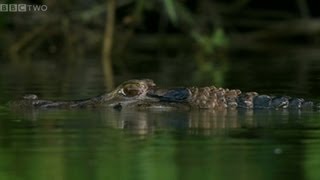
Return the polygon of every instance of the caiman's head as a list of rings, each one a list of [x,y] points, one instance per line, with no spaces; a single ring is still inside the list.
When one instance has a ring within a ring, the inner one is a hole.
[[[164,107],[171,106],[171,103],[184,102],[187,97],[187,91],[185,88],[167,89],[161,89],[157,88],[155,84],[152,80],[148,79],[143,79],[139,80],[130,80],[123,83],[109,93],[103,95],[88,99],[82,100],[60,101],[56,101],[39,99],[36,95],[26,95],[20,100],[10,102],[8,106],[20,108],[22,107],[53,108],[68,107],[72,108],[81,107],[90,107],[105,106],[112,107],[117,109],[126,108],[141,108]]]
[[[140,80],[130,80],[123,83],[116,88],[116,89],[109,93],[103,96],[102,102],[108,106],[114,107],[116,108],[129,107],[133,107],[139,105],[147,104],[153,102],[158,102],[159,100],[158,98],[152,97],[147,95],[149,91],[153,89],[156,85],[155,84],[152,80],[148,79],[142,79]]]

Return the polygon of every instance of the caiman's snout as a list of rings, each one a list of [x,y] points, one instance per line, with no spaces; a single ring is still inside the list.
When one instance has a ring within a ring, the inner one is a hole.
[[[189,90],[186,88],[173,88],[169,89],[151,89],[147,92],[147,96],[159,99],[160,101],[169,102],[186,102],[188,98],[191,94]]]

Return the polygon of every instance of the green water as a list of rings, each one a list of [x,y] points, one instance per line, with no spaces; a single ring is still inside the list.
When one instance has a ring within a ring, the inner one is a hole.
[[[1,111],[0,116],[1,121],[0,150],[0,173],[1,179],[141,179],[262,179],[315,179],[319,178],[320,158],[320,112],[284,112],[280,111],[216,113],[203,111],[185,112],[163,112],[159,111],[147,112],[138,112],[106,110],[55,110],[27,112],[18,115],[11,112]]]
[[[35,93],[42,97],[54,99],[76,99],[94,96],[103,91],[102,75],[97,64],[91,63],[85,66],[76,66],[66,70],[54,64],[39,61],[35,64],[23,65],[1,64],[0,71],[0,179],[42,180],[83,179],[140,179],[236,179],[240,180],[273,179],[318,179],[320,175],[320,111],[232,111],[226,112],[196,111],[119,111],[106,109],[11,111],[4,106],[6,102],[26,93]],[[283,62],[274,66],[267,71],[266,64],[256,61],[243,65],[240,61],[236,61],[226,76],[226,86],[258,90],[265,92],[284,93],[315,98],[320,97],[317,92],[320,68],[320,63],[316,61],[309,62],[309,68],[301,79],[296,79],[297,72],[290,63]],[[152,74],[135,74],[134,77],[147,76],[155,79],[158,84],[168,85],[177,84],[189,84],[185,78],[169,80],[162,76],[172,73],[166,71],[160,76]],[[117,82],[129,78],[129,76],[117,77]],[[305,85],[302,89],[296,82],[304,81]]]

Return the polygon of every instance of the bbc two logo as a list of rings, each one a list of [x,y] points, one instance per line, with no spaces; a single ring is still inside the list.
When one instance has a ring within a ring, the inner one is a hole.
[[[36,11],[43,12],[47,11],[48,7],[45,5],[38,5],[22,4],[0,4],[0,13],[3,12],[25,12]]]

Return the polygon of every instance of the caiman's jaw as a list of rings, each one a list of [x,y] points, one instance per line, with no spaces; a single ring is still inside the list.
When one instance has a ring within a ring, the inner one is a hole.
[[[100,103],[113,107],[130,107],[141,104],[144,104],[152,102],[158,102],[159,100],[158,98],[149,96],[147,95],[149,91],[153,89],[156,85],[152,80],[148,79],[143,79],[141,80],[130,80],[125,82],[120,85],[114,90],[112,92],[108,93],[102,97],[102,102]]]

